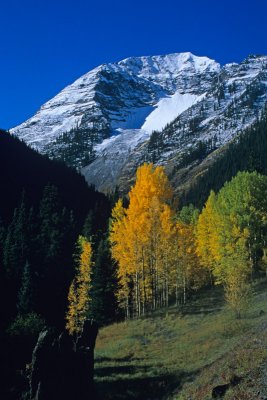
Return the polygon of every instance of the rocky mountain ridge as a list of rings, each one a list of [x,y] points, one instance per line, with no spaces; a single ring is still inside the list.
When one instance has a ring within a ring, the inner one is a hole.
[[[42,106],[32,118],[10,131],[42,153],[62,159],[70,165],[80,168],[88,182],[104,192],[112,191],[117,185],[122,192],[127,191],[138,165],[146,161],[165,165],[168,173],[179,187],[179,181],[175,177],[182,168],[188,168],[234,139],[242,130],[251,125],[260,117],[267,100],[267,56],[250,56],[240,64],[233,63],[222,66],[206,57],[198,57],[188,53],[177,53],[164,56],[140,57],[129,58],[117,63],[103,65],[94,69],[64,89],[59,94]]]

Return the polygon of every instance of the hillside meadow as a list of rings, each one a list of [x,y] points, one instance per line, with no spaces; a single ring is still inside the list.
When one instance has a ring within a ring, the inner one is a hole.
[[[187,399],[198,400],[210,399],[213,387],[229,382],[234,375],[242,378],[240,384],[228,390],[224,399],[264,399],[267,394],[265,386],[267,365],[267,284],[265,279],[255,282],[249,308],[243,319],[236,319],[225,304],[223,293],[220,287],[200,293],[182,308],[171,307],[167,312],[163,310],[146,318],[113,324],[100,330],[96,346],[95,381],[102,399],[147,399],[183,400]]]

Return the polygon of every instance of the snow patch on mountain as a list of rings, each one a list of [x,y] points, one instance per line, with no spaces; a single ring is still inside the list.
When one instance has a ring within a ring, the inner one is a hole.
[[[171,122],[183,112],[202,99],[206,94],[206,93],[199,96],[194,94],[186,93],[182,94],[182,93],[177,92],[170,96],[162,99],[158,102],[154,111],[146,118],[145,122],[141,128],[151,133],[154,130],[162,130],[167,124]]]
[[[153,109],[153,107],[149,105],[150,106],[139,107],[135,107],[130,110],[131,111],[125,112],[117,112],[112,114],[112,118],[111,125],[113,132],[114,130],[120,133],[122,129],[140,129],[148,115],[150,115]],[[115,131],[115,136],[117,133]]]

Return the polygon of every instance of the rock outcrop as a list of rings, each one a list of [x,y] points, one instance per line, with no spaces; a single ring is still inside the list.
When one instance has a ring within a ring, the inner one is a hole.
[[[65,331],[59,335],[47,330],[40,333],[37,343],[33,352],[30,379],[30,387],[28,399],[33,400],[51,400],[92,399],[96,398],[93,383],[94,359],[94,351],[95,343],[98,331],[97,325],[92,321],[86,321],[81,335],[75,340]]]

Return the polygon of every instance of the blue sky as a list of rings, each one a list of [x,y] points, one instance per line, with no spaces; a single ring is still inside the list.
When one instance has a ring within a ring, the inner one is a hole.
[[[78,77],[101,63],[118,61],[129,56],[164,54],[175,52],[190,51],[197,55],[206,55],[223,64],[234,61],[239,62],[250,54],[267,54],[267,0],[109,0],[72,0],[2,0],[0,7],[0,50],[1,54],[0,69],[0,127],[7,129],[27,119],[45,102]]]

